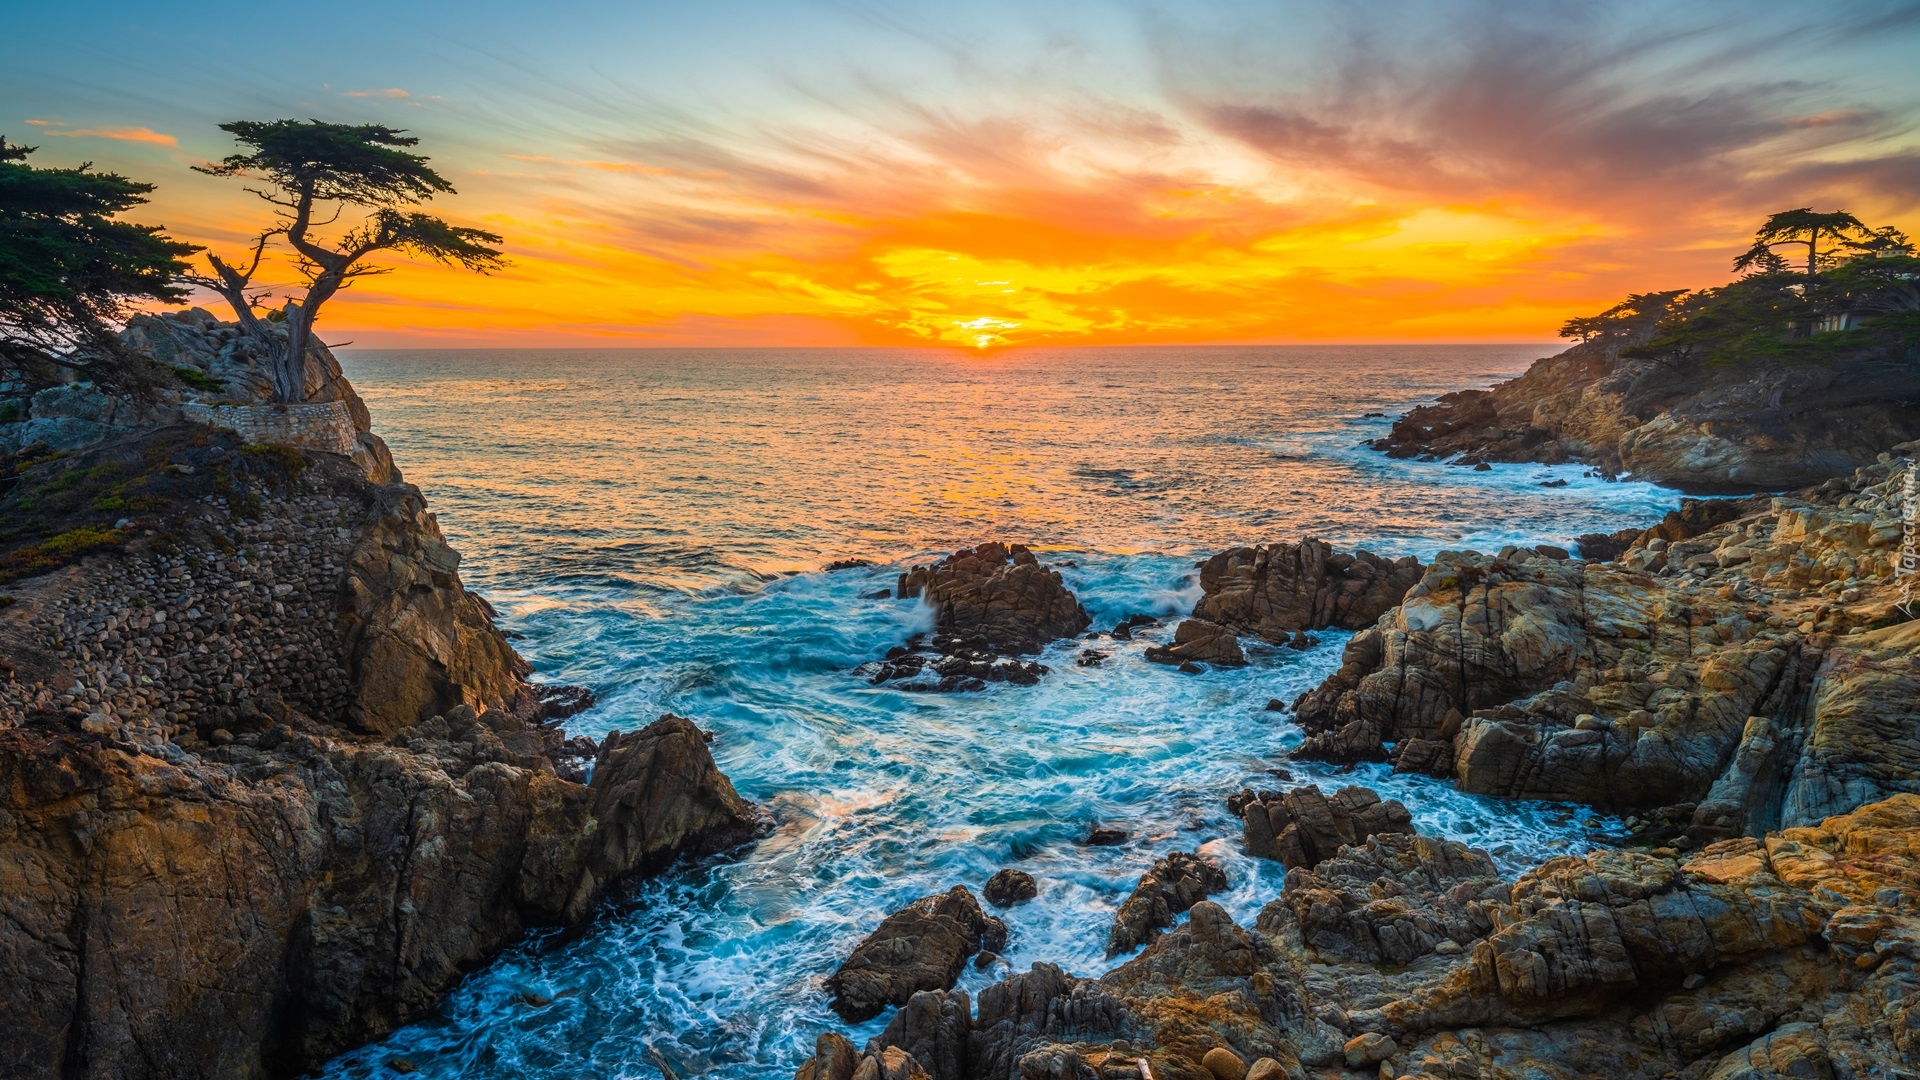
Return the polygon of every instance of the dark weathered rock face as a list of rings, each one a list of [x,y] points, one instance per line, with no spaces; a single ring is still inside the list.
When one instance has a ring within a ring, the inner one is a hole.
[[[1243,819],[1247,854],[1280,862],[1289,867],[1313,867],[1338,854],[1342,847],[1362,842],[1377,834],[1412,833],[1410,812],[1399,801],[1383,800],[1372,790],[1358,786],[1347,786],[1330,797],[1310,786],[1286,792],[1241,792],[1228,803]]]
[[[190,406],[251,406],[271,402],[273,391],[269,350],[234,323],[224,322],[202,308],[136,316],[129,320],[122,342],[164,366],[192,372],[199,386],[163,388],[155,400],[139,403],[107,396],[81,384],[49,388],[27,399],[24,419],[0,423],[0,454],[42,444],[60,452],[82,449],[187,419]],[[400,479],[385,442],[371,432],[371,415],[325,344],[310,342],[305,360],[304,387],[308,404],[342,403],[349,426],[342,449],[367,476],[379,484]],[[271,332],[284,335],[284,328],[269,326]]]
[[[1045,964],[982,990],[970,1024],[964,993],[928,994],[868,1047],[908,1049],[936,1080],[1138,1075],[1142,1059],[1156,1078],[1215,1080],[1228,1052],[1260,1078],[1377,1075],[1429,1079],[1526,1075],[1562,1080],[1589,1077],[1863,1077],[1886,1074],[1920,1050],[1920,796],[1903,794],[1813,827],[1717,843],[1688,860],[1618,850],[1554,859],[1511,882],[1500,881],[1486,856],[1450,841],[1400,834],[1376,836],[1311,870],[1296,869],[1250,929],[1210,902],[1196,902],[1187,924],[1158,938],[1141,955],[1096,980],[1075,978]]]
[[[1196,854],[1175,852],[1155,862],[1117,912],[1109,937],[1108,956],[1115,956],[1152,941],[1182,913],[1207,896],[1225,889],[1228,884],[1225,872],[1213,862]]]
[[[1234,667],[1246,665],[1246,656],[1231,628],[1199,619],[1187,619],[1176,627],[1174,642],[1170,645],[1150,647],[1145,651],[1145,658],[1152,662],[1169,664],[1204,663],[1216,666]]]
[[[1031,875],[1019,870],[1010,868],[998,871],[988,880],[982,891],[983,898],[990,904],[1003,909],[1036,897],[1038,892],[1037,884]]]
[[[351,718],[360,729],[385,736],[459,705],[527,710],[525,678],[531,671],[494,627],[482,602],[464,590],[457,575],[459,556],[443,538],[419,491],[410,485],[384,485],[374,493],[368,524],[347,559],[339,627],[356,693]]]
[[[591,787],[565,755],[583,749],[544,721],[586,700],[532,684],[481,599],[464,590],[451,552],[415,488],[376,480],[341,455],[244,446],[223,432],[175,427],[138,431],[48,466],[140,486],[140,503],[104,554],[7,587],[17,601],[0,612],[0,884],[9,932],[0,939],[0,1075],[27,1077],[254,1077],[292,1074],[427,1013],[451,983],[534,925],[574,922],[623,877],[751,837],[759,822],[716,769],[698,728],[676,717],[601,745]],[[0,506],[14,514],[18,485]]]
[[[426,1013],[454,980],[532,926],[575,920],[614,882],[677,851],[711,849],[751,835],[754,817],[713,767],[697,728],[671,716],[633,736],[609,740],[592,788],[557,778],[540,729],[497,714],[459,710],[406,732],[399,746],[358,741],[340,732],[294,730],[269,749],[239,744],[195,754],[153,754],[131,743],[33,725],[0,733],[0,870],[13,932],[0,941],[0,1060],[8,1076],[253,1076],[294,1072]]]
[[[1605,345],[1590,343],[1535,362],[1524,375],[1486,390],[1451,393],[1402,417],[1376,446],[1394,456],[1458,457],[1462,462],[1579,462],[1688,490],[1720,492],[1777,490],[1845,476],[1895,445],[1920,436],[1920,372],[1881,363],[1724,368],[1620,358]]]
[[[943,634],[965,639],[976,639],[1001,653],[1033,653],[1052,640],[1077,635],[1092,622],[1056,571],[1043,567],[1026,547],[995,542],[960,551],[930,566],[915,568],[900,576],[897,593],[902,598],[922,596],[936,609],[936,626]]]
[[[832,1009],[847,1021],[859,1022],[873,1017],[890,1005],[904,1005],[918,991],[952,989],[968,958],[984,949],[997,953],[1005,948],[1006,928],[998,919],[984,913],[971,892],[963,886],[956,886],[947,893],[924,898],[891,915],[865,939],[826,981]]]
[[[1202,598],[1196,605],[1193,617],[1280,643],[1299,631],[1331,628],[1357,630],[1370,625],[1398,602],[1421,577],[1421,564],[1409,556],[1391,562],[1363,550],[1350,555],[1339,553],[1321,541],[1309,539],[1298,543],[1232,549],[1212,556],[1201,567]]]
[[[1466,791],[1571,800],[1634,811],[1698,802],[1692,834],[1701,841],[1807,823],[1897,791],[1920,790],[1920,744],[1911,737],[1920,672],[1908,663],[1915,629],[1885,623],[1899,592],[1893,580],[1902,471],[1889,462],[1814,492],[1716,510],[1687,508],[1642,535],[1616,563],[1581,563],[1512,548],[1497,555],[1442,553],[1402,606],[1350,641],[1339,672],[1296,704],[1299,720],[1311,733],[1300,754],[1336,760],[1384,759],[1391,742],[1397,768],[1452,776]]]

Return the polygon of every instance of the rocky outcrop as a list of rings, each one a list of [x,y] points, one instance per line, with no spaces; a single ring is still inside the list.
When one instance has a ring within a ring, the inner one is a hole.
[[[150,400],[138,402],[103,394],[84,384],[50,387],[23,400],[7,403],[14,419],[0,422],[0,454],[40,445],[54,451],[74,451],[191,419],[194,406],[266,406],[274,397],[269,350],[235,324],[224,322],[202,308],[185,311],[135,315],[122,335],[125,344],[182,376]],[[376,483],[399,479],[387,446],[371,432],[371,416],[326,345],[312,341],[304,361],[307,403],[342,402],[347,409],[349,456]],[[268,323],[269,331],[284,336],[284,329]]]
[[[1172,926],[1176,917],[1207,896],[1225,889],[1228,884],[1225,872],[1210,860],[1193,853],[1175,852],[1156,861],[1117,911],[1110,933],[1107,954],[1111,957],[1130,951],[1153,940],[1166,928]]]
[[[999,953],[1005,948],[1006,928],[998,919],[983,912],[973,894],[963,886],[956,886],[945,894],[926,897],[891,915],[853,950],[849,958],[826,980],[830,1008],[849,1022],[859,1022],[877,1015],[889,1005],[904,1005],[918,991],[952,989],[968,959],[983,950]]]
[[[1522,1075],[1564,1080],[1587,1077],[1875,1076],[1920,1051],[1920,797],[1900,795],[1818,825],[1718,843],[1683,861],[1669,852],[1608,851],[1554,859],[1510,882],[1499,880],[1486,856],[1450,841],[1402,834],[1376,836],[1312,870],[1296,869],[1249,929],[1210,902],[1197,902],[1186,925],[1163,935],[1136,958],[1097,979],[1079,979],[1044,964],[982,990],[974,1018],[962,993],[936,995],[899,1015],[871,1047],[908,1047],[935,1080],[1145,1075],[1180,1080],[1212,1080],[1236,1062],[1252,1062],[1248,1076],[1376,1075],[1425,1079]]]
[[[1034,898],[1038,893],[1037,885],[1033,877],[1023,871],[1008,868],[997,871],[986,883],[981,894],[986,901],[996,907],[1007,908]]]
[[[1302,631],[1332,628],[1356,631],[1370,625],[1399,601],[1421,576],[1421,564],[1409,556],[1391,562],[1363,550],[1350,554],[1337,552],[1321,541],[1309,539],[1299,543],[1237,548],[1216,554],[1202,564],[1200,580],[1204,595],[1195,607],[1193,617],[1278,643]]]
[[[1343,788],[1330,797],[1313,787],[1300,787],[1286,793],[1243,791],[1229,800],[1229,808],[1243,819],[1246,850],[1250,856],[1277,861],[1288,867],[1313,867],[1337,855],[1344,846],[1360,843],[1373,835],[1412,833],[1411,816],[1404,805],[1394,800],[1382,800],[1373,790],[1355,785]]]
[[[1047,642],[1080,634],[1092,621],[1056,571],[1043,567],[1026,547],[995,542],[959,551],[929,566],[917,567],[901,575],[896,593],[900,598],[921,597],[935,610],[936,628],[945,635],[964,640],[976,640],[999,654],[1037,653]]]
[[[1720,367],[1620,357],[1617,346],[1595,342],[1535,362],[1524,375],[1491,388],[1453,393],[1405,415],[1376,446],[1397,457],[1450,458],[1460,462],[1585,462],[1601,469],[1687,490],[1718,492],[1777,490],[1846,476],[1897,444],[1920,437],[1920,375],[1911,367],[1872,361]]]
[[[221,748],[187,753],[34,723],[0,734],[0,870],[11,933],[0,944],[0,1008],[10,1019],[0,1032],[0,1062],[9,1076],[251,1076],[293,1073],[426,1013],[457,977],[533,926],[578,920],[612,883],[678,853],[716,849],[752,835],[755,819],[712,765],[697,728],[673,717],[602,747],[592,787],[562,780],[554,772],[542,730],[502,714],[462,709],[409,730],[397,746],[369,742],[300,721]]]
[[[1911,629],[1892,624],[1902,471],[1890,460],[1819,491],[1732,506],[1737,514],[1686,510],[1643,534],[1616,563],[1583,563],[1512,548],[1495,555],[1442,552],[1402,606],[1350,640],[1339,672],[1296,704],[1298,720],[1311,734],[1299,753],[1334,760],[1385,759],[1391,743],[1396,767],[1454,777],[1463,789],[1482,793],[1581,801],[1632,812],[1698,802],[1693,838],[1703,841],[1806,823],[1895,791],[1920,790],[1920,745],[1913,741]]]
[[[593,748],[550,723],[588,698],[533,684],[482,600],[462,587],[453,555],[415,488],[377,481],[345,456],[244,444],[229,432],[178,425],[139,429],[60,459],[25,462],[0,497],[10,602],[0,608],[0,900],[9,932],[0,936],[0,1071],[8,1076],[231,1077],[290,1075],[425,1014],[458,978],[535,925],[576,922],[625,877],[750,838],[761,823],[714,766],[702,731],[675,716]]]
[[[1149,647],[1143,656],[1151,662],[1175,665],[1203,663],[1215,666],[1232,667],[1244,666],[1247,662],[1245,654],[1233,630],[1219,624],[1199,619],[1186,619],[1176,627],[1174,640],[1170,645]]]

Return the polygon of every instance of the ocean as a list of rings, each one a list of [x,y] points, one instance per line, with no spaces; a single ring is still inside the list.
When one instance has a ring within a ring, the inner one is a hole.
[[[1386,457],[1363,446],[1413,404],[1510,376],[1550,349],[1519,346],[1356,346],[1025,350],[980,354],[938,350],[348,350],[340,357],[409,481],[421,485],[462,561],[464,581],[495,604],[541,680],[591,686],[600,704],[568,722],[576,734],[635,729],[671,710],[714,732],[714,757],[743,795],[772,809],[777,831],[741,854],[671,867],[570,931],[541,931],[467,978],[434,1015],[329,1063],[327,1077],[385,1075],[405,1063],[426,1077],[659,1077],[645,1050],[654,1046],[686,1079],[789,1077],[824,1030],[848,1030],[827,1008],[821,981],[890,911],[1013,865],[1039,879],[1039,898],[1001,914],[1011,931],[1003,962],[961,978],[970,991],[1040,960],[1097,976],[1112,915],[1153,859],[1174,850],[1203,850],[1228,868],[1231,891],[1215,898],[1244,924],[1280,892],[1282,868],[1245,857],[1225,797],[1244,787],[1365,784],[1408,805],[1419,829],[1486,847],[1509,872],[1602,839],[1619,824],[1581,808],[1470,797],[1428,778],[1286,760],[1301,733],[1269,700],[1290,701],[1336,669],[1346,634],[1327,632],[1306,652],[1249,644],[1250,667],[1186,675],[1141,657],[1199,597],[1195,562],[1224,547],[1314,537],[1391,556],[1547,542],[1649,521],[1677,505],[1677,494],[1642,483],[1605,481],[1576,466],[1499,465],[1486,472]],[[1103,630],[1135,611],[1166,618],[1094,668],[1076,667],[1071,641],[1048,648],[1041,683],[948,696],[869,686],[850,671],[932,624],[919,602],[869,598],[908,566],[990,538],[1028,544],[1058,568]],[[1078,844],[1096,824],[1131,834],[1116,848]],[[886,1014],[847,1033],[859,1044],[885,1027]],[[824,564],[849,558],[874,566],[825,573]]]

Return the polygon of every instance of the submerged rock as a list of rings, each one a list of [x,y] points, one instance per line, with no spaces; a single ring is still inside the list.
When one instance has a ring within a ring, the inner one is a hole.
[[[1309,539],[1300,543],[1238,548],[1216,554],[1202,564],[1200,580],[1204,595],[1194,608],[1194,619],[1213,623],[1282,644],[1301,631],[1331,628],[1357,630],[1369,625],[1398,603],[1421,575],[1421,564],[1409,556],[1392,562],[1362,550],[1350,555],[1337,552],[1321,541]]]
[[[1411,816],[1405,806],[1394,800],[1383,800],[1372,790],[1358,786],[1347,786],[1330,797],[1313,787],[1296,788],[1286,793],[1244,791],[1229,800],[1229,807],[1243,818],[1247,854],[1280,862],[1289,867],[1313,867],[1337,854],[1344,846],[1362,842],[1375,834],[1412,833]]]
[[[871,1018],[890,1005],[903,1005],[918,991],[952,989],[969,958],[983,949],[999,953],[1005,949],[1006,928],[998,919],[984,913],[972,893],[963,886],[956,886],[947,893],[926,897],[887,917],[826,980],[830,1008],[851,1023]]]
[[[1117,912],[1109,937],[1107,955],[1112,956],[1129,951],[1151,941],[1179,915],[1207,896],[1225,889],[1228,883],[1225,872],[1210,860],[1193,853],[1175,852],[1155,862]]]

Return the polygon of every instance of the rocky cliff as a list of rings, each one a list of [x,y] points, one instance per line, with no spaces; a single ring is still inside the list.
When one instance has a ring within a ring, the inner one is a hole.
[[[1716,366],[1697,361],[1626,358],[1619,342],[1592,342],[1536,362],[1524,375],[1486,390],[1457,391],[1405,415],[1376,446],[1395,457],[1427,456],[1476,462],[1586,462],[1607,471],[1698,492],[1751,492],[1789,488],[1847,476],[1894,445],[1920,437],[1920,366],[1874,354],[1845,362]]]
[[[1401,606],[1349,641],[1339,672],[1296,704],[1297,718],[1311,734],[1300,754],[1335,760],[1392,759],[1398,768],[1454,777],[1462,789],[1491,794],[1581,801],[1631,813],[1664,809],[1700,842],[1809,823],[1896,792],[1920,791],[1920,628],[1894,606],[1906,467],[1889,456],[1849,478],[1792,496],[1719,505],[1723,512],[1678,514],[1637,538],[1615,562],[1585,562],[1523,550],[1441,553]]]
[[[426,1013],[454,981],[534,925],[577,922],[627,876],[751,838],[760,822],[714,765],[701,730],[676,716],[595,746],[567,738],[551,720],[585,703],[582,694],[539,685],[458,575],[458,563],[418,490],[399,481],[371,434],[349,456],[246,443],[232,433],[158,418],[76,434],[64,453],[41,441],[8,459],[0,491],[0,899],[0,1074],[23,1077],[250,1077],[292,1074]],[[188,319],[193,342],[218,335]]]
[[[1044,963],[981,991],[976,1004],[962,991],[918,993],[863,1053],[832,1035],[797,1075],[816,1080],[924,1072],[932,1080],[1099,1080],[1151,1076],[1159,1080],[1536,1077],[1542,1080],[1896,1076],[1920,1048],[1920,796],[1900,795],[1813,826],[1722,842],[1684,860],[1669,851],[1609,852],[1552,860],[1510,882],[1499,879],[1487,857],[1451,841],[1401,834],[1377,836],[1310,870],[1296,869],[1250,927],[1208,901],[1195,903],[1189,921],[1100,979],[1078,978]]]

